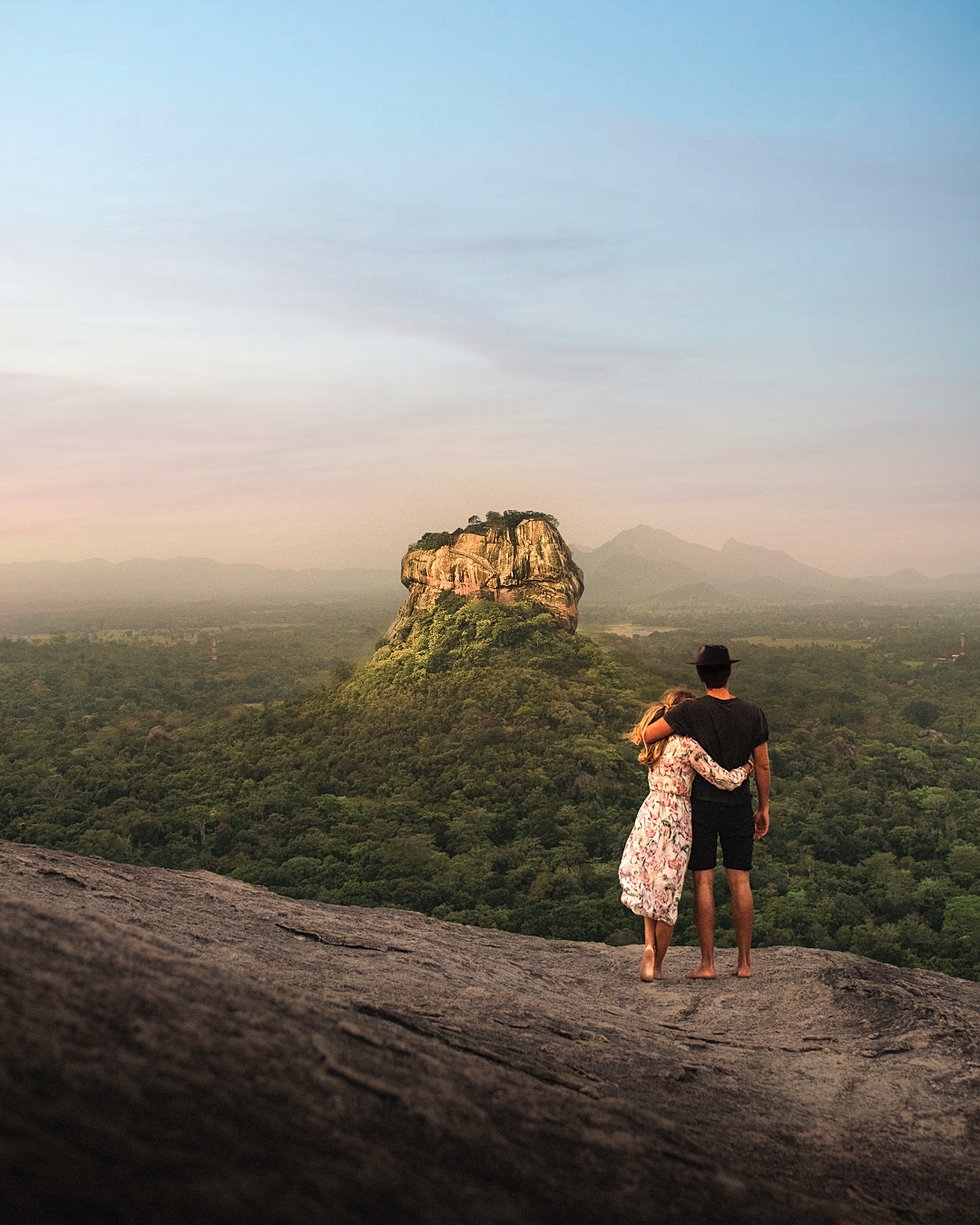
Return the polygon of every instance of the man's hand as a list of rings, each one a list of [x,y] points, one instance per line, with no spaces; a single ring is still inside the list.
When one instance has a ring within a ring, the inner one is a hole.
[[[755,780],[758,797],[758,807],[754,816],[754,839],[759,840],[765,836],[769,830],[770,825],[769,812],[769,801],[771,777],[771,769],[767,745],[763,743],[753,750],[753,760],[755,767]]]

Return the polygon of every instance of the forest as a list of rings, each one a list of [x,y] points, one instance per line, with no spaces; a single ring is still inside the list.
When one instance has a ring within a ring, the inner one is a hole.
[[[763,705],[770,721],[773,770],[772,831],[756,848],[756,943],[849,950],[881,961],[980,978],[980,618],[968,607],[906,610],[896,606],[670,612],[670,621],[633,628],[590,625],[571,635],[529,607],[462,602],[450,594],[393,641],[384,639],[387,611],[353,605],[293,607],[250,616],[226,608],[104,614],[64,632],[8,634],[0,643],[0,837],[132,863],[227,873],[296,898],[417,910],[443,919],[549,937],[627,943],[640,940],[640,922],[619,903],[618,858],[647,785],[625,733],[644,705],[670,685],[697,681],[687,661],[700,641],[724,641],[738,657],[732,691]],[[695,943],[689,889],[681,905],[676,942]],[[719,944],[731,943],[727,893],[719,871]]]

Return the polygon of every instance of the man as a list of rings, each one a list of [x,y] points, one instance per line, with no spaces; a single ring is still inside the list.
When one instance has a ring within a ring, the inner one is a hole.
[[[700,645],[693,663],[706,692],[704,697],[678,704],[645,731],[644,739],[651,743],[675,732],[692,738],[722,766],[730,770],[752,758],[759,801],[754,813],[748,780],[732,792],[722,791],[696,775],[692,788],[692,817],[693,839],[689,867],[694,879],[694,912],[701,954],[700,964],[688,978],[716,978],[714,959],[715,918],[714,877],[719,838],[732,904],[733,922],[738,952],[735,976],[751,976],[751,944],[755,912],[750,882],[754,842],[768,833],[771,772],[768,751],[768,724],[759,706],[733,696],[728,688],[732,664],[740,661],[731,659],[726,645]]]

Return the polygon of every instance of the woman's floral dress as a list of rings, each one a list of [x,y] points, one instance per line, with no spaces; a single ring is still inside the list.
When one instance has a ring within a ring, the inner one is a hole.
[[[640,808],[625,846],[619,870],[623,904],[633,912],[675,925],[692,841],[690,790],[695,771],[721,790],[732,790],[743,782],[750,772],[747,765],[729,771],[720,766],[692,738],[673,735],[667,740],[662,756],[648,771],[649,793]]]

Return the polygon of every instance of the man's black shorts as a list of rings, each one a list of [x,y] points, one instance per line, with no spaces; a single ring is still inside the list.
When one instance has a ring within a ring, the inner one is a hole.
[[[732,805],[696,799],[692,805],[692,818],[693,838],[689,866],[691,871],[712,870],[716,866],[717,844],[720,837],[725,868],[747,871],[751,870],[754,844],[754,811],[751,796],[746,796],[744,802]]]

